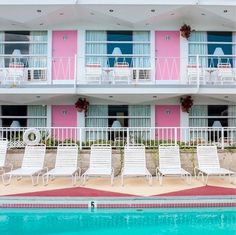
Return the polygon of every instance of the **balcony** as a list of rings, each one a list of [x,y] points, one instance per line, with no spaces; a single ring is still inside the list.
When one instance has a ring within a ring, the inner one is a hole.
[[[108,86],[121,85],[166,85],[188,87],[196,87],[203,86],[218,87],[236,85],[236,56],[217,56],[211,55],[203,56],[199,55],[189,56],[189,58],[165,57],[158,57],[152,62],[149,58],[141,58],[137,57],[123,58],[123,61],[111,64],[110,62],[111,58],[103,58],[104,66],[98,63],[89,62],[85,63],[85,58],[75,56],[74,58],[50,58],[43,56],[33,56],[21,55],[22,59],[18,60],[11,55],[0,56],[0,88],[19,87],[38,84],[50,85],[67,84],[75,87],[82,85],[90,86],[91,85],[104,85]]]

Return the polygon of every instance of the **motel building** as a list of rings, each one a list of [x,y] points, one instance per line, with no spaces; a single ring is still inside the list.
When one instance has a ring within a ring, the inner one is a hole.
[[[24,146],[23,136],[26,130],[39,131],[41,140],[54,148],[61,142],[77,142],[81,149],[97,143],[108,143],[114,147],[132,143],[136,144],[143,143],[147,146],[157,146],[161,143],[180,143],[184,146],[195,146],[199,144],[215,144],[220,148],[236,145],[236,9],[234,0],[192,0],[168,1],[150,0],[145,1],[135,0],[99,0],[42,0],[36,3],[28,0],[17,1],[11,0],[2,1],[0,7],[0,136],[7,139],[12,147]]]

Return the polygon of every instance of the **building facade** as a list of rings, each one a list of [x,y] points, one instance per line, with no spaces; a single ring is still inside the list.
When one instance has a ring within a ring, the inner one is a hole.
[[[218,135],[221,141],[236,142],[236,9],[234,1],[225,1],[223,5],[217,0],[212,3],[208,1],[183,1],[178,4],[171,0],[164,4],[157,1],[149,1],[145,3],[138,1],[92,1],[42,1],[41,5],[35,5],[25,0],[20,4],[13,1],[3,3],[0,10],[2,20],[0,26],[0,123],[3,132],[9,128],[63,128],[53,135],[57,140],[74,139],[82,141],[101,140],[125,140],[129,135],[126,130],[132,131],[139,128],[134,139],[156,140],[199,141],[216,141]],[[114,120],[119,122],[119,132],[106,131],[114,127]],[[208,128],[216,128],[221,134],[209,133]],[[84,102],[90,102],[85,113],[83,109]],[[184,24],[191,27],[189,38]],[[196,128],[195,134],[188,130]],[[74,106],[78,100],[79,108]],[[86,130],[82,134],[81,129]]]

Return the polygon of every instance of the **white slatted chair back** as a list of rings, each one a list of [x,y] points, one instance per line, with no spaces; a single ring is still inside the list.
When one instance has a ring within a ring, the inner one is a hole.
[[[78,156],[78,145],[63,145],[65,146],[59,145],[57,148],[57,152],[56,159],[55,168],[77,168]]]
[[[43,168],[44,164],[45,155],[46,151],[46,145],[38,145],[34,146],[32,145],[28,145],[25,147],[25,151],[22,164],[22,168]]]
[[[129,78],[131,77],[131,69],[128,67],[114,67],[114,72],[116,77]]]
[[[0,140],[0,167],[3,167],[5,164],[6,156],[8,145],[8,140]]]
[[[110,145],[93,145],[91,146],[90,161],[90,165],[89,167],[93,169],[112,169],[112,149]]]
[[[181,168],[180,155],[179,146],[177,145],[172,145],[174,146],[168,145],[160,145],[159,148],[159,166],[160,170],[162,168],[174,169],[178,168],[177,169]]]
[[[129,145],[131,146],[126,145],[124,149],[124,168],[137,169],[146,169],[146,163],[145,150],[145,146],[143,145]]]
[[[220,168],[220,165],[217,150],[217,146],[197,146],[197,152],[198,164],[199,168],[205,168],[203,169],[210,168]]]

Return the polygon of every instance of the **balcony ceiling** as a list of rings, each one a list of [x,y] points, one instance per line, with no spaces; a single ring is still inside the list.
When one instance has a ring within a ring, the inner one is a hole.
[[[64,105],[71,104],[75,103],[78,98],[82,96],[87,98],[92,104],[108,104],[106,103],[113,104],[158,104],[162,103],[166,104],[171,103],[169,104],[177,103],[181,96],[186,95],[186,93],[180,94],[158,94],[155,93],[151,94],[136,94],[132,95],[120,94],[108,94],[104,95],[98,94],[89,95],[85,96],[76,94],[56,95],[36,94],[0,94],[0,105],[23,105],[27,104],[38,105],[45,105],[56,104]],[[236,104],[236,94],[224,95],[226,94],[208,94],[206,95],[192,94],[194,101],[204,104],[207,100],[209,104],[213,103],[222,104],[228,103],[229,104]]]
[[[69,3],[65,5],[61,4],[43,5],[1,5],[0,10],[0,29],[34,29],[67,28],[77,28],[81,26],[93,29],[117,29],[174,29],[178,28],[184,23],[190,24],[192,28],[198,30],[236,30],[236,4],[232,5],[227,4],[223,5],[203,5],[199,4],[191,5],[176,5],[170,4],[166,5],[156,4],[145,4],[141,5],[127,4],[93,4],[89,0],[88,3],[76,4]]]

